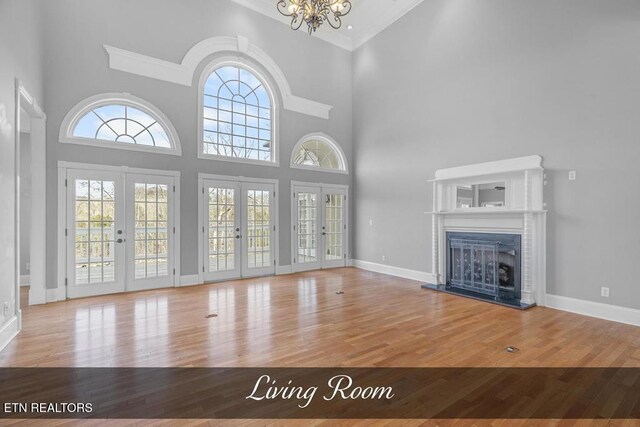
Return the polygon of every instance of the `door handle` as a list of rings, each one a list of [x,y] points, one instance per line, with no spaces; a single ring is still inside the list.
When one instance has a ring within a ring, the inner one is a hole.
[[[124,239],[120,238],[116,240],[116,243],[123,243],[124,241]]]
[[[239,239],[243,236],[239,235],[236,235],[235,238],[237,239]]]
[[[326,235],[326,232],[322,232],[322,235]]]

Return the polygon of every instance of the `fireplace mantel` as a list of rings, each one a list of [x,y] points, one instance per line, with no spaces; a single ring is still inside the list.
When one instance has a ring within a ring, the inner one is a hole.
[[[425,213],[432,216],[432,275],[436,289],[446,284],[446,232],[507,233],[522,235],[522,275],[521,302],[526,305],[544,305],[546,270],[546,212],[543,200],[543,188],[545,184],[545,177],[541,155],[523,157],[437,170],[434,179],[430,181],[433,186],[433,210]],[[496,207],[477,207],[457,208],[457,186],[467,186],[495,182],[505,182],[504,206]]]

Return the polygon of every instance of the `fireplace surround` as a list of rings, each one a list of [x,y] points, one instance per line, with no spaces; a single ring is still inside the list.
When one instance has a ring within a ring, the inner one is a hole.
[[[541,156],[530,156],[438,170],[431,182],[433,186],[433,210],[427,213],[432,218],[432,280],[422,287],[524,309],[537,305],[544,305],[546,269],[546,206],[543,201],[543,189],[546,181]],[[478,196],[483,189],[502,191],[500,197],[501,203],[481,203],[483,196]],[[477,189],[475,197],[470,193],[461,194],[460,189]],[[465,198],[461,204],[461,195]]]

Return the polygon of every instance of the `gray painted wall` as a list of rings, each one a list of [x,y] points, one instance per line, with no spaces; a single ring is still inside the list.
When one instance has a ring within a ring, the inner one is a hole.
[[[14,226],[15,192],[14,168],[15,150],[15,79],[19,78],[32,95],[42,101],[42,83],[41,64],[42,50],[40,42],[40,16],[35,3],[22,0],[0,0],[0,200],[4,201],[0,205],[0,308],[6,302],[15,300],[15,246],[16,231]],[[4,324],[5,320],[2,312],[0,312],[0,327]]]
[[[490,1],[428,0],[355,52],[353,62],[355,155],[355,258],[380,263],[383,254],[390,265],[431,272],[430,217],[422,213],[431,210],[431,195],[427,180],[433,178],[436,169],[533,154],[542,154],[549,181],[544,198],[548,205],[548,293],[640,309],[637,265],[640,252],[640,224],[636,218],[640,205],[640,193],[632,191],[640,185],[640,77],[640,3],[636,0],[494,0]],[[600,286],[609,286],[612,294],[608,299],[600,297]],[[568,170],[577,170],[577,181],[568,181]]]
[[[351,54],[300,32],[295,33],[284,25],[228,1],[192,0],[137,0],[58,0],[44,4],[47,19],[45,27],[46,95],[45,110],[48,116],[47,187],[50,196],[47,202],[47,250],[52,254],[57,253],[57,164],[59,160],[171,170],[178,170],[182,173],[181,188],[182,275],[197,274],[197,172],[263,178],[278,178],[280,182],[279,211],[280,265],[290,265],[290,181],[295,180],[341,184],[351,184],[351,176],[289,169],[291,150],[300,137],[312,131],[321,131],[333,136],[343,148],[350,163],[352,158],[351,79]],[[329,121],[288,111],[280,111],[280,167],[250,166],[233,163],[197,159],[197,138],[198,72],[193,87],[186,87],[111,70],[108,66],[108,57],[102,46],[106,44],[179,63],[185,53],[199,41],[214,36],[230,36],[243,35],[270,55],[285,73],[294,94],[334,106]],[[127,92],[151,102],[165,113],[176,128],[181,140],[183,156],[179,157],[62,144],[58,142],[59,127],[66,113],[77,103],[87,97],[104,92]],[[57,259],[50,256],[47,268],[48,287],[57,287]]]

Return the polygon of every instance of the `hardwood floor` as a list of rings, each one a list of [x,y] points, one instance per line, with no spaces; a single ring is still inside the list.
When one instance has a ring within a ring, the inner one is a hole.
[[[522,311],[422,289],[419,282],[350,268],[273,277],[242,280],[184,288],[140,292],[74,300],[23,309],[23,331],[0,355],[0,366],[26,366],[211,367],[251,366],[268,367],[433,367],[440,366],[467,367],[512,366],[535,367],[574,367],[640,366],[640,328],[540,307]],[[520,350],[514,353],[505,352],[506,346],[515,346]],[[218,317],[206,318],[211,313]]]
[[[350,268],[241,280],[183,288],[140,292],[74,300],[23,308],[23,331],[0,355],[0,367],[81,367],[115,366],[120,367],[371,367],[581,367],[640,367],[640,328],[540,307],[522,311],[423,289],[419,282]],[[354,425],[507,426],[542,425],[575,426],[624,426],[639,425],[635,420],[559,420],[451,420],[411,421],[266,420],[215,422],[181,420],[179,424],[202,425]],[[136,425],[176,425],[178,421],[137,420]],[[39,425],[76,425],[74,420],[50,420]],[[514,353],[505,352],[506,346],[515,346],[520,350]],[[110,421],[109,425],[131,425],[126,421]],[[81,424],[98,425],[102,422],[86,421]]]

